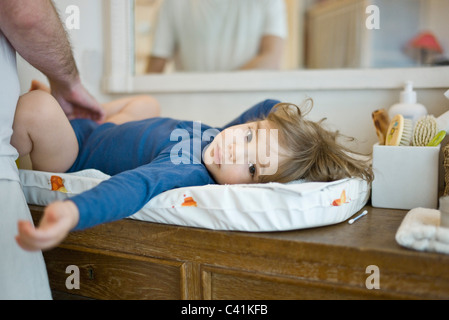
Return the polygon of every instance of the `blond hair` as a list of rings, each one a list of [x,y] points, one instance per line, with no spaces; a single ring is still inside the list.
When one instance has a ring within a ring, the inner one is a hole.
[[[332,132],[325,129],[322,124],[325,119],[316,122],[305,119],[301,108],[314,105],[312,99],[307,99],[300,107],[289,103],[278,103],[265,119],[269,121],[270,127],[278,129],[279,144],[286,150],[286,160],[279,164],[276,174],[260,176],[259,182],[279,182],[283,183],[301,179],[308,181],[317,181],[328,182],[345,178],[358,177],[372,183],[373,173],[368,159],[358,159],[362,154],[354,152],[345,147],[337,142],[337,138],[342,136],[337,132]]]

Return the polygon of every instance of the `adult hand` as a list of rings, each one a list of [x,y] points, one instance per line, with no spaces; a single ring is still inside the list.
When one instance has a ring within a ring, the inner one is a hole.
[[[33,66],[47,76],[50,81],[52,93],[70,119],[82,117],[91,119],[99,122],[103,121],[105,114],[102,108],[81,84],[78,71],[70,43],[56,9],[51,0],[24,0],[8,1],[0,0],[0,29],[16,51]]]
[[[59,85],[58,83],[50,81],[51,92],[62,108],[69,119],[81,118],[85,118],[93,120],[99,123],[103,123],[105,116],[105,112],[103,108],[89,93],[79,81],[68,87]]]
[[[16,237],[17,243],[24,249],[28,251],[44,250],[53,248],[63,241],[68,234],[76,225],[79,219],[79,212],[77,206],[71,201],[59,201],[53,203],[46,207],[45,211],[39,225],[36,229],[30,221],[18,221],[18,229],[19,233]]]

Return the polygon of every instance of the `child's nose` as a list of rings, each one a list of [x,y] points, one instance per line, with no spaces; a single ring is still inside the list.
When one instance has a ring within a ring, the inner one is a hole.
[[[233,144],[229,144],[228,147],[228,158],[231,164],[232,163],[234,162],[236,157],[235,156],[235,145]]]
[[[243,163],[246,156],[246,151],[244,146],[233,143],[233,144],[228,145],[228,151],[229,155],[228,158],[231,163]]]

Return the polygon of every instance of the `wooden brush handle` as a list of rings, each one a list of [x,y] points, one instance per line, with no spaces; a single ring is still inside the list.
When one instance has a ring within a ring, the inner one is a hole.
[[[385,140],[390,122],[389,115],[388,117],[388,112],[384,109],[380,109],[373,112],[372,115],[373,122],[375,127],[377,136],[378,136],[380,146],[385,144]]]

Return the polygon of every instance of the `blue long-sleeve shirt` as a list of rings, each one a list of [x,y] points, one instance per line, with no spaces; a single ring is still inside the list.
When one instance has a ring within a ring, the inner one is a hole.
[[[207,130],[215,129],[197,122],[177,120],[157,117],[118,125],[111,123],[98,125],[89,120],[81,119],[71,121],[79,142],[79,154],[74,164],[68,171],[72,172],[87,169],[96,169],[112,176],[96,187],[71,198],[79,210],[79,221],[74,230],[84,229],[102,223],[110,222],[130,216],[141,209],[149,200],[165,191],[181,187],[206,185],[216,183],[211,176],[202,161],[202,153],[212,140],[204,139],[210,135],[202,135]],[[217,133],[225,128],[258,119],[267,115],[278,101],[274,100],[266,100],[257,104],[245,112],[222,128],[215,128]]]

